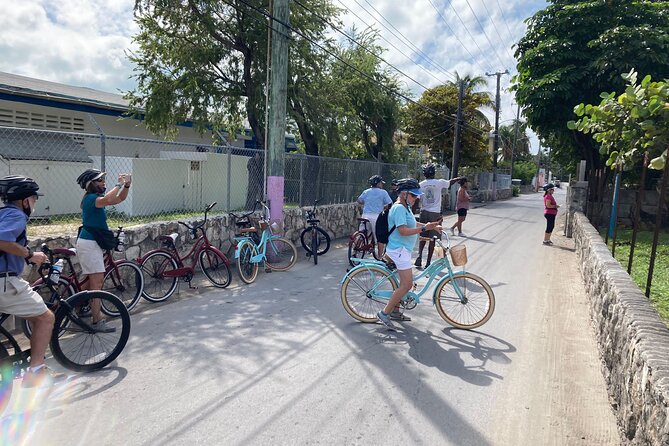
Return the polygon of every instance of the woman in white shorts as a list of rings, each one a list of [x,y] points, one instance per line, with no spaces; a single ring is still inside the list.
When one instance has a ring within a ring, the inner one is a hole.
[[[419,183],[415,179],[407,178],[398,181],[398,187],[399,195],[397,201],[392,207],[388,216],[388,226],[391,231],[386,252],[396,265],[400,279],[399,287],[393,293],[385,308],[377,313],[377,318],[389,329],[396,328],[391,320],[406,321],[412,320],[401,312],[399,305],[401,299],[413,287],[413,279],[411,255],[419,234],[435,229],[441,232],[441,227],[438,222],[418,223],[410,209],[422,194]]]
[[[76,243],[77,254],[83,275],[88,276],[88,281],[85,287],[89,290],[101,290],[105,274],[104,253],[99,243],[102,232],[109,232],[105,207],[119,204],[127,198],[132,179],[129,174],[120,174],[116,186],[107,192],[105,180],[106,173],[96,169],[88,169],[78,177],[77,182],[86,192],[81,202],[83,226]],[[91,301],[91,312],[94,325],[101,321],[100,302],[96,299]],[[97,330],[104,330],[102,327]]]

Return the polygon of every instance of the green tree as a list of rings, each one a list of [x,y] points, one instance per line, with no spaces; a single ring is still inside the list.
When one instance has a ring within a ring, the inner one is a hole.
[[[519,61],[513,87],[518,103],[522,106],[530,127],[553,148],[552,156],[565,166],[573,165],[575,160],[586,159],[591,170],[604,164],[598,152],[598,144],[588,135],[568,129],[566,123],[574,118],[574,107],[580,103],[595,103],[601,91],[621,91],[625,86],[618,73],[626,72],[635,67],[639,72],[652,75],[655,79],[669,76],[669,1],[609,0],[552,0],[550,5],[527,20],[527,32],[517,45],[516,57]]]
[[[514,119],[513,123],[509,125],[504,125],[499,127],[500,136],[501,156],[503,161],[510,161],[513,155],[514,159],[524,159],[531,154],[530,153],[529,139],[526,132],[527,127],[527,123],[523,121]]]
[[[487,85],[485,78],[466,76],[462,78],[456,72],[456,79],[425,91],[417,102],[409,104],[406,111],[407,131],[410,135],[412,143],[427,146],[432,157],[438,160],[451,160],[453,151],[454,129],[454,118],[457,111],[459,88],[460,83],[465,83],[465,93],[463,101],[463,123],[460,162],[461,166],[478,167],[485,167],[489,164],[488,147],[488,133],[491,127],[486,117],[480,110],[485,107],[493,107],[494,103],[489,92],[474,91],[482,86]]]

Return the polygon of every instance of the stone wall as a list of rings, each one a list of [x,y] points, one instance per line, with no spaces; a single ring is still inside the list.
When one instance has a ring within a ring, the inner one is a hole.
[[[573,220],[573,234],[587,293],[590,299],[592,316],[604,365],[603,370],[618,421],[629,443],[635,445],[669,445],[669,330],[645,296],[622,267],[613,257],[595,229],[582,212],[575,212]]]

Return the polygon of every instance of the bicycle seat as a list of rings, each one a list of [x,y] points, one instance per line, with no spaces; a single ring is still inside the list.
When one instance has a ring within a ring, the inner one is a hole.
[[[159,237],[159,240],[170,243],[174,243],[175,244],[178,238],[178,233],[173,233],[171,234],[166,236],[164,235]]]
[[[55,255],[67,257],[76,256],[76,249],[74,248],[56,248],[52,251]]]
[[[320,222],[320,220],[318,219],[309,219],[308,218],[307,223],[312,224],[316,224]]]
[[[240,233],[244,233],[255,232],[258,230],[254,227],[250,227],[246,228],[241,228],[239,229]]]
[[[361,223],[365,223],[365,222],[369,223],[369,220],[365,218],[358,218],[357,220]]]

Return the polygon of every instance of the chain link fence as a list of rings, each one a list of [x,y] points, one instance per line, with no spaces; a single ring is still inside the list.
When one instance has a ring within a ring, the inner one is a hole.
[[[38,200],[31,224],[54,228],[54,232],[62,232],[64,225],[76,229],[80,223],[80,203],[83,193],[76,182],[77,176],[87,168],[97,168],[107,172],[107,187],[112,189],[121,173],[132,174],[132,186],[125,201],[107,209],[110,226],[165,220],[176,220],[199,215],[209,203],[216,201],[212,214],[252,208],[256,200],[264,198],[265,158],[261,151],[232,146],[202,145],[83,133],[75,133],[0,126],[0,176],[19,174],[35,178],[45,195]],[[290,206],[311,205],[316,198],[322,204],[346,203],[354,201],[367,184],[369,176],[379,174],[388,180],[407,176],[406,165],[308,156],[297,154],[285,154],[285,205]]]

